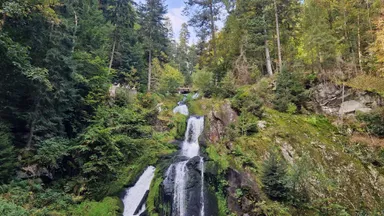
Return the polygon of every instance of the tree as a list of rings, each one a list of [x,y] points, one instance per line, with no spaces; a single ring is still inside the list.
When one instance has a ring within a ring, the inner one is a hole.
[[[303,83],[302,83],[298,74],[293,72],[288,72],[287,70],[283,70],[278,76],[277,81],[275,98],[273,102],[276,109],[282,112],[287,112],[290,105],[296,106],[299,110],[302,106],[302,103],[305,101],[306,95],[305,89]]]
[[[202,41],[206,41],[206,40],[209,35],[211,36],[212,45],[213,46],[209,49],[213,51],[213,61],[217,60],[216,59],[216,29],[215,22],[219,19],[220,11],[222,7],[222,1],[218,0],[188,0],[185,2],[186,6],[184,9],[184,13],[191,16],[190,21],[189,19],[189,24],[194,27],[198,30],[197,35]],[[191,15],[192,7],[194,12],[193,11]]]
[[[194,67],[193,62],[190,61],[189,56],[190,48],[188,44],[189,43],[190,33],[188,29],[188,25],[184,22],[181,27],[179,38],[179,43],[177,53],[178,58],[177,59],[178,69],[181,71],[185,78],[186,82],[187,85],[192,83],[191,82],[191,75],[193,67]]]
[[[262,65],[262,69],[266,66],[268,76],[273,74],[272,67],[270,51],[270,46],[269,41],[270,35],[268,31],[268,23],[266,17],[266,10],[268,2],[264,0],[243,0],[238,2],[238,13],[241,14],[240,17],[241,23],[243,23],[245,31],[244,38],[244,44],[249,56],[257,59],[257,64]],[[265,54],[264,57],[259,55],[264,51]],[[261,59],[264,58],[264,60]]]
[[[9,130],[4,124],[0,123],[0,183],[4,183],[13,177],[14,172],[15,174],[16,160],[16,153],[13,146],[11,138],[11,135]]]
[[[148,75],[147,90],[151,91],[152,62],[154,58],[162,59],[162,53],[167,53],[165,52],[168,42],[168,31],[164,25],[165,17],[167,10],[162,0],[146,0],[146,3],[140,6],[140,11],[139,9],[140,17],[140,26],[141,24],[140,34],[143,40],[143,43],[145,47],[147,60],[148,64]]]
[[[278,155],[277,151],[272,149],[269,153],[269,158],[264,161],[263,168],[262,182],[264,187],[263,188],[265,192],[272,200],[281,201],[286,201],[289,197],[289,189],[287,185],[287,170],[286,163]]]
[[[177,88],[178,88],[184,84],[184,77],[180,71],[168,64],[167,63],[164,67],[161,78],[160,79],[160,89],[159,89],[161,93],[177,93]]]
[[[370,46],[370,51],[375,54],[376,60],[375,68],[379,73],[380,75],[384,75],[384,52],[383,48],[384,42],[384,8],[382,8],[381,11],[380,16],[376,18],[375,25],[376,25],[375,34],[376,39],[375,40]]]
[[[276,37],[277,42],[278,54],[278,60],[279,70],[281,73],[282,68],[282,64],[281,47],[280,36],[279,19],[279,12],[278,12],[276,0],[274,0],[275,17],[276,33],[277,39]]]

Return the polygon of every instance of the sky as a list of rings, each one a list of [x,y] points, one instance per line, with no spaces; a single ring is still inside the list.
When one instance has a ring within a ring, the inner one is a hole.
[[[175,40],[178,41],[179,34],[181,29],[181,25],[188,22],[188,17],[184,16],[183,15],[183,9],[185,5],[183,0],[165,0],[165,3],[168,7],[168,12],[166,16],[171,20],[173,30],[174,34]],[[193,28],[189,26],[190,36],[190,44],[192,44],[197,42],[196,34]],[[223,22],[218,22],[217,24],[220,30],[222,28],[223,24]],[[134,0],[139,3],[144,3],[145,0]]]

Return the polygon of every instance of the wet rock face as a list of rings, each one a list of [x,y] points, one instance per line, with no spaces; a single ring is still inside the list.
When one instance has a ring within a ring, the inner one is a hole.
[[[202,205],[201,200],[201,189],[202,185],[201,178],[201,174],[200,157],[196,156],[188,160],[187,165],[187,173],[188,179],[186,183],[186,207],[185,216],[200,216],[200,210]],[[175,181],[176,171],[174,163],[168,169],[164,176],[164,180],[161,186],[161,200],[165,206],[170,206],[169,211],[163,211],[162,215],[167,216],[174,215],[172,211],[172,206],[174,194]],[[217,199],[214,193],[209,192],[208,182],[204,182],[204,199],[205,209],[204,207],[205,216],[214,216],[218,215]]]
[[[252,210],[255,208],[254,203],[261,200],[260,195],[260,190],[256,182],[252,181],[251,176],[247,173],[240,172],[233,169],[229,169],[227,176],[229,186],[227,190],[228,194],[227,202],[229,210],[233,211],[237,215],[243,215],[247,214],[252,215]],[[240,196],[238,194],[238,190],[240,190],[244,193]]]
[[[210,111],[208,115],[209,127],[205,135],[208,140],[212,143],[216,143],[217,142],[224,136],[225,132],[225,128],[231,124],[237,121],[238,117],[237,113],[232,109],[229,101],[225,101],[225,103],[223,104],[217,109]]]

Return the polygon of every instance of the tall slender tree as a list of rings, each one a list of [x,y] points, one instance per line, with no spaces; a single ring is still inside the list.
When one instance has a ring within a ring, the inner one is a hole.
[[[155,58],[162,59],[161,56],[162,53],[166,53],[166,50],[168,42],[168,31],[164,23],[167,10],[163,0],[147,0],[144,4],[140,6],[140,23],[141,27],[140,32],[142,37],[146,52],[146,56],[148,64],[147,86],[147,90],[151,92],[152,60]]]
[[[206,41],[210,34],[211,43],[212,47],[209,49],[213,51],[213,58],[215,61],[217,51],[216,48],[216,29],[215,22],[219,19],[220,11],[223,6],[223,2],[220,0],[186,0],[185,2],[186,6],[184,10],[185,14],[190,16],[189,24],[197,29],[197,35],[202,41]]]

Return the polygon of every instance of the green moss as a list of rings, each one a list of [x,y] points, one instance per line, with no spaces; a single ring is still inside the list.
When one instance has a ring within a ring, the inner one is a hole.
[[[224,154],[220,154],[217,148],[217,146],[213,145],[209,145],[206,151],[208,154],[210,159],[211,159],[216,162],[219,166],[219,172],[222,172],[226,170],[229,166],[229,161],[227,157],[228,156]]]
[[[157,177],[152,183],[150,189],[147,201],[147,209],[149,213],[149,214],[154,216],[157,215],[156,210],[156,202],[158,202],[160,190],[160,186],[163,180],[161,177]]]
[[[371,175],[371,168],[367,168],[366,162],[363,163],[357,156],[349,152],[347,148],[349,140],[347,136],[340,132],[338,128],[333,125],[328,118],[318,115],[293,115],[286,113],[282,113],[272,109],[266,108],[264,119],[267,123],[267,127],[254,135],[235,137],[234,140],[223,140],[218,143],[208,145],[207,152],[212,160],[219,164],[221,169],[224,170],[230,167],[250,174],[255,182],[261,186],[262,165],[264,160],[268,154],[268,150],[275,145],[282,154],[284,148],[289,148],[292,154],[294,166],[303,155],[308,155],[309,159],[307,163],[310,164],[308,172],[308,178],[318,183],[310,187],[310,194],[311,200],[316,200],[322,196],[326,196],[332,198],[332,202],[345,207],[350,210],[362,208],[372,210],[379,208],[384,204],[379,197],[384,196],[384,191],[372,184],[366,177]],[[207,109],[220,110],[220,104],[211,99],[203,102],[206,104],[213,104]],[[364,199],[361,199],[360,191],[365,191]],[[267,203],[265,204],[266,212],[271,206]],[[314,202],[307,205],[311,205],[318,210]],[[231,146],[230,151],[227,147],[229,141]],[[262,193],[263,199],[268,200]],[[296,210],[290,210],[287,212],[295,212]],[[290,165],[289,170],[294,168]],[[284,212],[286,207],[282,206]],[[272,207],[276,204],[271,203]]]
[[[108,216],[115,216],[119,214],[120,209],[119,204],[120,204],[120,200],[116,197],[106,197],[100,202],[90,201],[86,201],[68,211],[69,215],[78,216],[101,216],[99,215]]]
[[[182,140],[184,138],[186,129],[187,127],[187,116],[181,114],[177,114],[172,118],[174,123],[175,128],[174,133],[175,134],[174,137],[178,140]]]
[[[382,96],[384,96],[384,78],[382,77],[367,75],[360,75],[350,80],[345,84],[350,87],[366,91],[374,92],[379,94]]]

